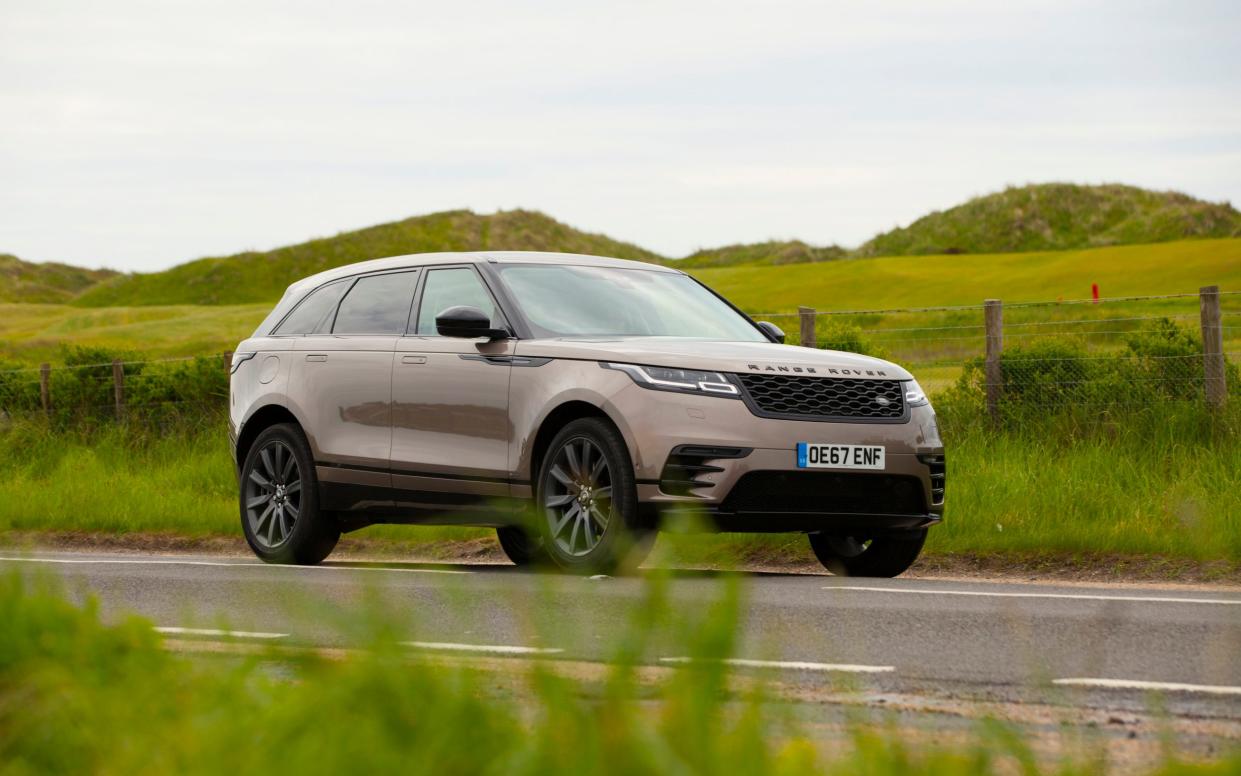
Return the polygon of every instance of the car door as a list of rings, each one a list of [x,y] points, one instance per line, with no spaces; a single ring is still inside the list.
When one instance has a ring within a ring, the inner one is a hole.
[[[361,276],[350,281],[332,315],[313,332],[299,338],[290,381],[290,396],[295,397],[306,423],[320,478],[324,483],[363,486],[363,490],[335,488],[326,491],[345,497],[350,503],[332,503],[326,508],[354,508],[361,502],[384,505],[378,491],[365,492],[365,485],[386,490],[392,484],[388,470],[391,449],[392,365],[395,342],[407,326],[417,279],[415,270]]]
[[[509,496],[508,448],[511,430],[508,415],[508,388],[513,341],[441,337],[435,330],[435,316],[449,307],[463,305],[479,308],[491,317],[493,328],[506,328],[503,315],[478,271],[471,265],[426,268],[409,332],[397,341],[393,370],[392,474],[397,503],[409,506],[467,506],[488,498]]]

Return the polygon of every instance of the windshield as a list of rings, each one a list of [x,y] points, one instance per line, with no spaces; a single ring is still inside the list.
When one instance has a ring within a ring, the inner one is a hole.
[[[677,273],[605,267],[512,264],[499,267],[502,281],[538,337],[583,336],[661,336],[736,341],[767,341],[764,335],[740,314],[690,277]]]

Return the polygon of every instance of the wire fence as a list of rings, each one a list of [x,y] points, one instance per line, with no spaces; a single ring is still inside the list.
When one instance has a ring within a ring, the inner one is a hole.
[[[1170,403],[1198,403],[1215,410],[1225,405],[1229,389],[1238,390],[1237,364],[1241,359],[1241,294],[1207,287],[1198,294],[1173,294],[1092,300],[1063,300],[1009,304],[994,299],[983,304],[895,309],[824,311],[802,306],[797,313],[781,313],[776,320],[791,323],[788,341],[810,346],[871,354],[907,367],[930,393],[973,406],[994,421],[1048,409],[1129,411]]]
[[[103,422],[172,422],[221,412],[227,405],[231,354],[145,359],[103,359],[107,354],[96,348],[71,351],[65,364],[0,369],[0,419],[9,419],[42,417],[59,427],[89,426]]]
[[[978,305],[838,311],[801,308],[795,313],[756,314],[752,317],[784,322],[790,343],[867,354],[893,361],[911,370],[929,393],[972,406],[978,414],[998,421],[1025,411],[1046,412],[1047,408],[1126,411],[1168,403],[1222,407],[1241,384],[1241,294],[1204,289],[1202,293],[1010,304],[993,301]],[[0,368],[0,418],[44,416],[60,424],[171,418],[194,413],[220,412],[226,407],[231,353],[149,359],[115,358],[99,348],[75,351],[64,364]]]

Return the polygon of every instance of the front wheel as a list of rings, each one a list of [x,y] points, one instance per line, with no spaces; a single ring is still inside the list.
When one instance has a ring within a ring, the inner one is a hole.
[[[584,418],[569,423],[553,439],[541,466],[536,495],[537,505],[536,514],[544,551],[557,566],[569,571],[610,573],[615,570],[636,568],[644,559],[654,540],[654,532],[640,525],[633,465],[623,439],[612,425],[599,418]]]
[[[923,528],[869,539],[835,536],[819,533],[808,534],[811,548],[822,565],[834,574],[841,576],[892,578],[900,575],[911,567],[920,553],[927,535],[927,529]]]
[[[242,527],[249,546],[261,560],[271,563],[313,565],[319,563],[330,554],[339,539],[340,531],[337,521],[319,511],[317,480],[309,447],[299,428],[290,424],[278,424],[261,432],[247,454],[240,472],[240,507]]]
[[[511,525],[497,528],[497,539],[505,555],[517,566],[532,566],[543,565],[549,560],[543,545],[542,537],[536,532],[532,533],[523,526]]]

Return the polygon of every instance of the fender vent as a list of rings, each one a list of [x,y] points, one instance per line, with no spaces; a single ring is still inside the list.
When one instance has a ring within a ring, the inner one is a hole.
[[[694,496],[693,489],[714,487],[714,483],[699,479],[700,475],[724,471],[721,467],[707,463],[713,460],[742,458],[750,454],[751,449],[745,448],[693,445],[681,445],[672,450],[661,474],[660,490],[669,495],[682,496]]]

